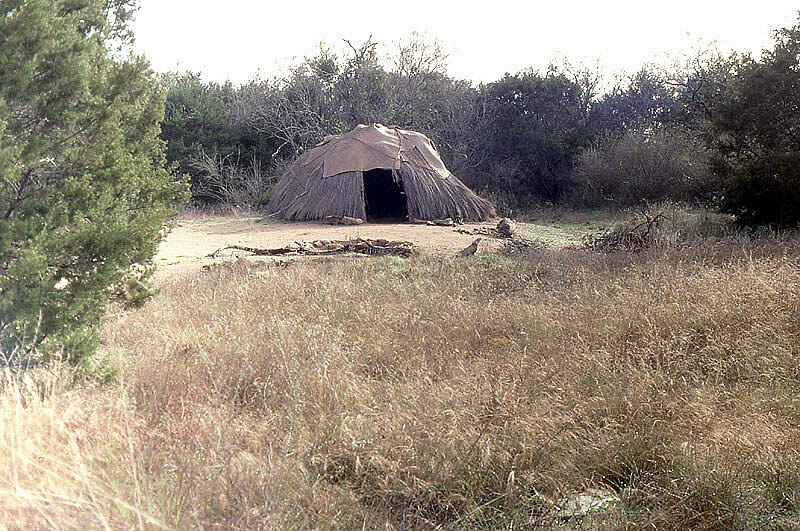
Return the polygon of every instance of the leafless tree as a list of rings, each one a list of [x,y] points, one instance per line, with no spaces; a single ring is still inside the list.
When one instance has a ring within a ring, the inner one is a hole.
[[[447,55],[440,43],[416,32],[405,40],[395,43],[392,51],[382,57],[379,44],[371,38],[359,44],[343,38],[339,52],[322,44],[317,53],[294,67],[286,77],[254,81],[241,89],[233,106],[233,119],[260,133],[278,139],[279,143],[273,154],[272,166],[279,165],[283,160],[292,159],[330,134],[342,133],[360,123],[378,122],[421,130],[432,138],[454,171],[468,171],[475,168],[482,162],[480,133],[484,128],[481,122],[485,117],[479,95],[469,82],[455,80],[447,75],[446,65]]]

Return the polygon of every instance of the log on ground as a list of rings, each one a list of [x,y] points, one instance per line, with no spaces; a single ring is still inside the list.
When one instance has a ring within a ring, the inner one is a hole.
[[[238,250],[252,253],[257,256],[307,255],[316,256],[351,253],[379,256],[393,255],[391,256],[409,257],[417,252],[417,248],[414,243],[406,241],[393,241],[382,239],[367,239],[358,238],[350,240],[318,240],[311,242],[295,242],[285,247],[273,248],[262,248],[233,245],[220,248],[207,256],[212,257],[217,257],[226,250]]]

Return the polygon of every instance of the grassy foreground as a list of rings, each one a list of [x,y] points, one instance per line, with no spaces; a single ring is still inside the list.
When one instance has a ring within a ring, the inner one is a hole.
[[[656,248],[636,254],[535,250],[520,259],[488,254],[465,260],[435,258],[335,260],[256,268],[243,261],[163,282],[161,295],[140,310],[116,313],[106,326],[101,376],[76,384],[59,368],[4,377],[0,394],[0,527],[265,528],[481,528],[555,526],[594,528],[798,528],[800,521],[800,253],[796,235],[768,236],[757,241],[742,234],[714,234],[695,221]],[[600,510],[577,516],[560,508],[564,499],[597,488],[616,496]],[[105,366],[115,369],[114,383],[99,383]]]

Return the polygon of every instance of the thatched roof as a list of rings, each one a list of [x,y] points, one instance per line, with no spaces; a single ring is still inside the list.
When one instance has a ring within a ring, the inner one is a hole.
[[[375,124],[370,126],[360,125],[348,133],[326,137],[321,143],[304,153],[291,165],[280,179],[268,208],[268,212],[289,220],[307,220],[322,219],[329,216],[346,216],[367,219],[368,209],[365,203],[365,178],[370,187],[371,170],[389,170],[399,194],[404,194],[409,218],[423,220],[439,219],[448,217],[466,220],[484,220],[495,216],[494,207],[487,201],[477,196],[447,170],[434,146],[426,136],[416,132]]]

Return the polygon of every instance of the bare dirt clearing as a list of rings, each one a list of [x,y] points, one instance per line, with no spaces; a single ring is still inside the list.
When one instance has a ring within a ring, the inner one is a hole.
[[[225,250],[216,259],[208,256],[216,250],[232,245],[263,248],[283,247],[297,241],[340,240],[355,238],[365,238],[409,241],[418,246],[423,253],[444,255],[453,254],[471,243],[475,236],[455,231],[496,226],[495,222],[469,223],[455,227],[448,227],[406,224],[377,224],[371,223],[355,226],[333,226],[319,223],[303,222],[262,221],[257,217],[225,216],[188,216],[180,219],[162,244],[155,259],[161,273],[182,271],[225,260],[233,256],[245,256],[251,254],[243,251]],[[585,234],[599,231],[605,227],[589,224],[559,223],[548,225],[532,223],[517,223],[517,232],[522,237],[533,240],[537,239],[549,246],[559,248],[578,242]],[[481,250],[501,247],[501,240],[484,239]],[[268,257],[257,257],[261,260],[276,259]]]

